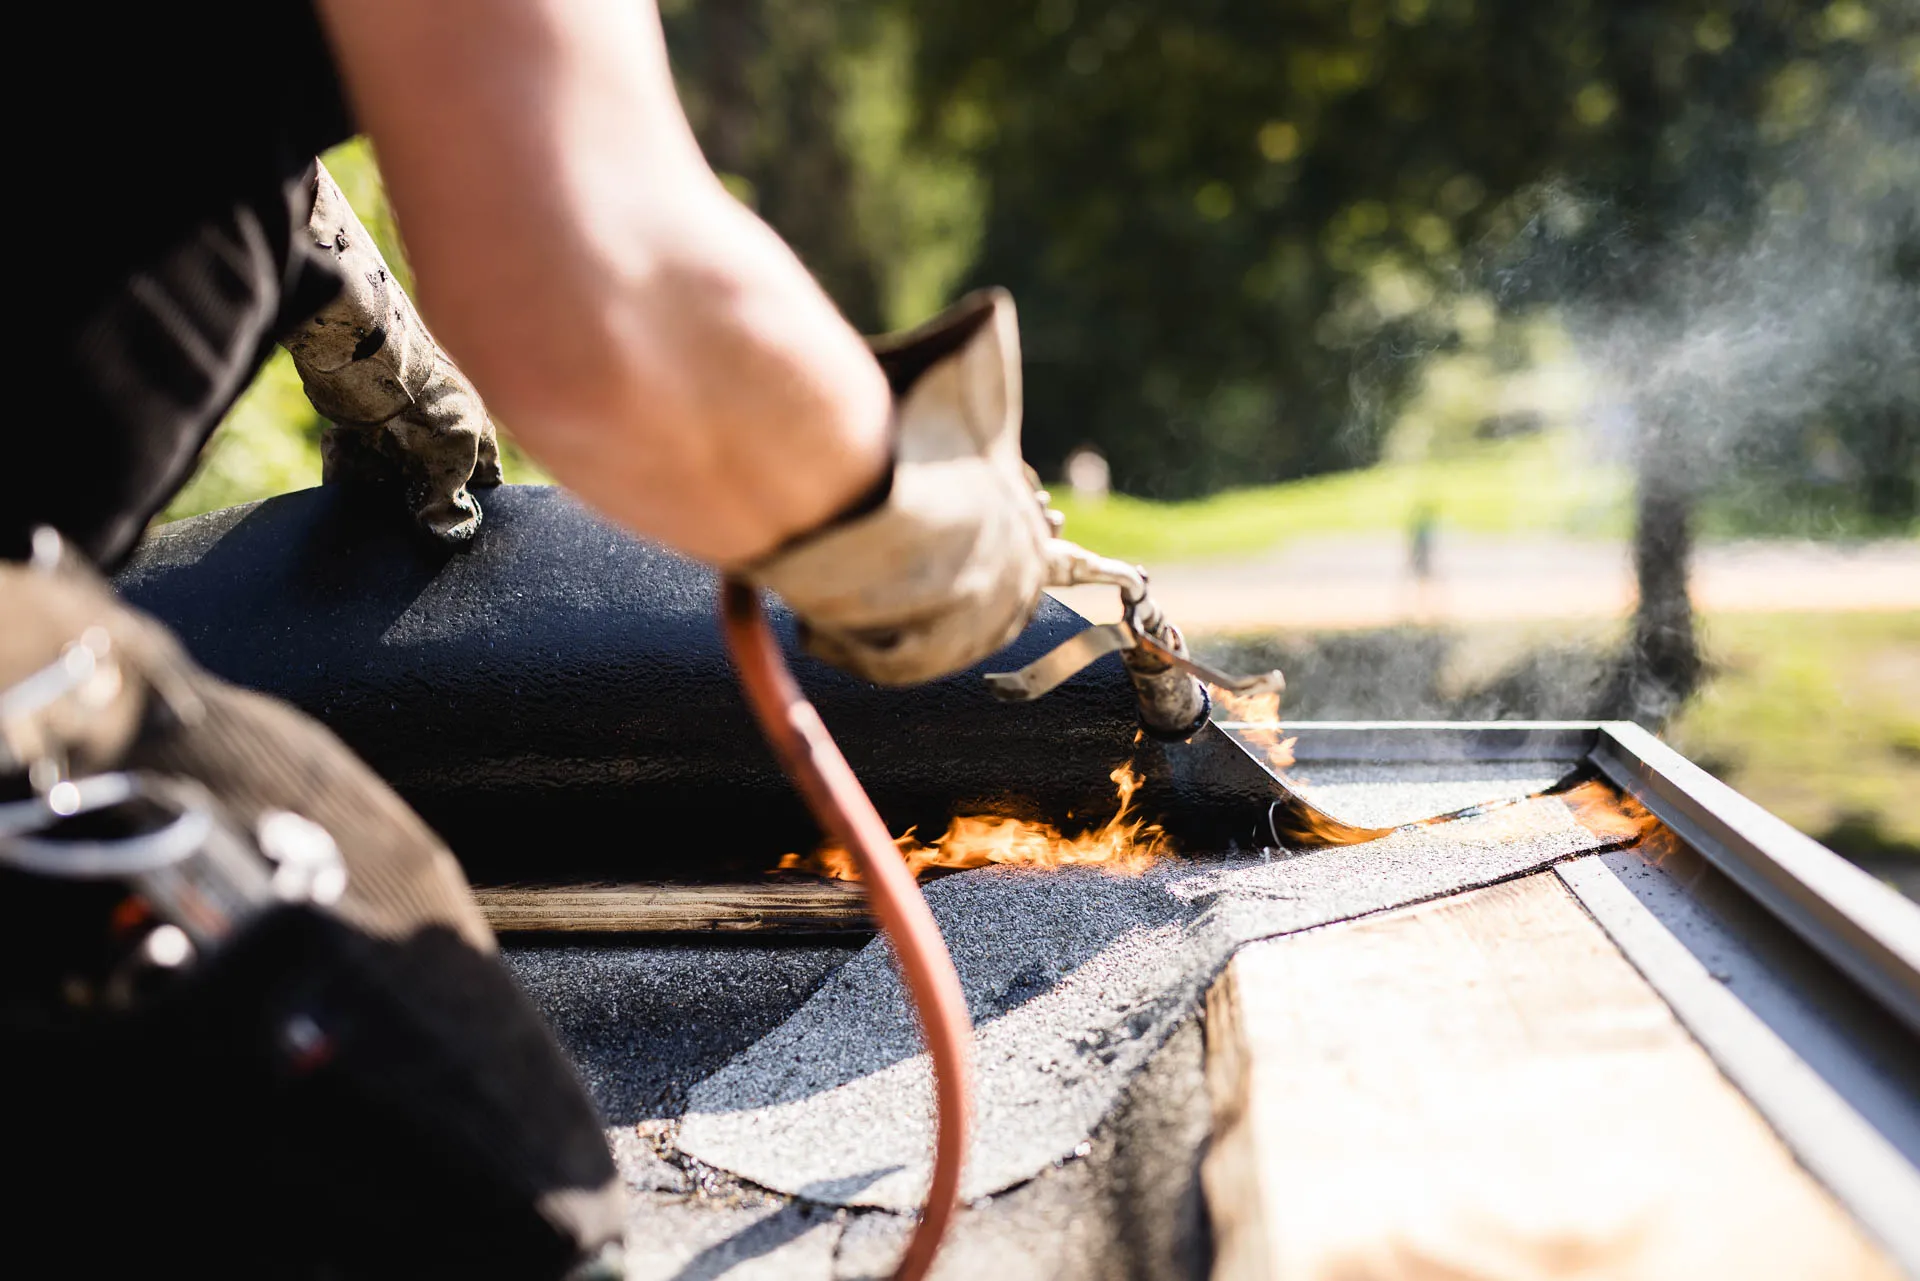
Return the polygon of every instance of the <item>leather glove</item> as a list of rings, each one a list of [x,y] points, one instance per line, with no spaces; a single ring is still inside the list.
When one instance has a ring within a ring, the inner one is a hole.
[[[471,540],[481,526],[482,512],[469,487],[497,486],[502,478],[495,429],[476,390],[435,341],[327,168],[315,161],[315,204],[307,227],[317,251],[333,261],[344,283],[340,295],[284,338],[311,404],[329,423],[322,440],[323,483],[399,484],[402,498],[419,526],[437,539],[455,545]]]
[[[738,572],[779,594],[802,620],[806,646],[814,655],[878,684],[903,685],[933,680],[981,661],[1014,638],[1032,617],[1048,574],[1049,527],[1044,498],[1020,455],[1020,352],[1013,301],[1003,289],[976,292],[918,330],[871,341],[894,392],[895,466],[883,501],[802,538]]]

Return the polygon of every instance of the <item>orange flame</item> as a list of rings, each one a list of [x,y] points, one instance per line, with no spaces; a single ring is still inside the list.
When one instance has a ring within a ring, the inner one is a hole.
[[[1268,766],[1278,774],[1296,764],[1293,749],[1298,736],[1282,738],[1279,711],[1281,695],[1276,692],[1242,695],[1214,686],[1210,689],[1215,704],[1229,714],[1226,718],[1246,725],[1238,734],[1242,741],[1265,756]]]
[[[1128,762],[1111,771],[1119,802],[1117,812],[1102,826],[1068,837],[1052,825],[995,815],[964,815],[953,818],[944,834],[930,842],[922,842],[911,828],[894,841],[915,878],[930,868],[966,869],[998,864],[1048,869],[1069,866],[1096,866],[1114,875],[1137,876],[1172,850],[1162,827],[1132,814],[1132,799],[1144,780]],[[792,852],[782,857],[778,868],[807,872],[838,880],[861,880],[855,860],[845,848],[828,842],[808,857]]]
[[[1366,827],[1348,823],[1325,813],[1296,795],[1292,795],[1289,799],[1274,808],[1270,815],[1269,821],[1275,835],[1287,846],[1307,848],[1361,844],[1385,837],[1396,829],[1383,827]]]
[[[1571,810],[1576,821],[1595,835],[1636,847],[1656,865],[1678,849],[1679,838],[1636,798],[1617,789],[1604,780],[1594,778],[1583,782],[1559,794],[1559,799]]]

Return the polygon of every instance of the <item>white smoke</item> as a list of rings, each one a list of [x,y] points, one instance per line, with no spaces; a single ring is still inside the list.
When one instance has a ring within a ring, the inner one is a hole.
[[[1920,89],[1891,66],[1858,83],[1791,147],[1781,149],[1744,194],[1760,211],[1734,236],[1709,212],[1700,217],[1636,298],[1605,307],[1574,302],[1564,309],[1565,322],[1599,390],[1591,422],[1609,451],[1627,450],[1649,424],[1672,434],[1682,447],[1671,454],[1694,486],[1724,485],[1745,468],[1792,462],[1809,480],[1846,481],[1899,461],[1860,456],[1832,426],[1846,416],[1906,415],[1920,422],[1920,283],[1913,258],[1920,242]],[[1542,219],[1601,217],[1558,189],[1538,194]]]

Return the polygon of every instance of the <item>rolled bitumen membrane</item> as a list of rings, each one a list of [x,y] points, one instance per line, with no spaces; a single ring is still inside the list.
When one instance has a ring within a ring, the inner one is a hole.
[[[944,878],[927,888],[961,975],[978,1035],[975,1127],[964,1213],[941,1264],[943,1274],[1001,1276],[1198,1275],[1192,1224],[1183,1218],[1206,1122],[1193,1017],[1207,986],[1237,945],[1503,880],[1605,845],[1553,798],[1540,798],[1364,844],[1253,857],[1168,862],[1132,880],[1085,869],[1040,873],[990,868]],[[631,1243],[638,1277],[885,1275],[902,1246],[924,1182],[931,1137],[926,1062],[883,941],[733,942],[690,940],[643,946],[514,946],[508,962],[549,1017],[608,1115],[616,1153],[633,1195]],[[1559,763],[1307,768],[1306,794],[1341,818],[1377,824],[1532,793],[1565,772]],[[1156,1138],[1131,1134],[1144,1096],[1186,1100],[1159,1104]],[[1167,1168],[1127,1172],[1159,1146]],[[1130,1179],[1152,1184],[1130,1202],[1113,1190]]]
[[[1546,796],[1436,827],[1403,829],[1367,844],[1201,863],[1167,862],[1134,879],[1082,868],[1042,873],[987,867],[928,885],[927,898],[953,953],[976,1029],[973,1138],[961,1191],[964,1199],[990,1195],[1033,1177],[1084,1141],[1146,1058],[1196,1006],[1208,983],[1239,945],[1503,880],[1609,844],[1580,825],[1559,800]],[[692,1090],[678,1142],[681,1151],[765,1187],[817,1202],[907,1210],[919,1204],[927,1185],[932,1138],[930,1072],[886,945],[876,939],[838,971],[790,1018]]]
[[[1395,827],[1493,801],[1530,795],[1553,787],[1577,767],[1575,761],[1523,760],[1505,761],[1397,762],[1391,765],[1356,761],[1312,761],[1287,770],[1288,786],[1332,819],[1362,827]]]
[[[912,1215],[831,1207],[766,1191],[685,1156],[674,1143],[686,1088],[709,1070],[727,1042],[742,1046],[795,1009],[833,966],[857,953],[861,941],[806,945],[691,938],[637,948],[510,943],[503,956],[546,1011],[609,1115],[609,1138],[628,1191],[628,1281],[767,1278],[845,1281],[890,1276],[914,1224]],[[939,1255],[935,1277],[997,1276],[1002,1281],[1101,1281],[1116,1277],[1204,1277],[1209,1247],[1198,1173],[1210,1124],[1199,1021],[1189,1016],[1124,1088],[1112,1111],[1075,1152],[1015,1189],[963,1205]]]
[[[486,523],[471,545],[459,552],[426,541],[398,507],[349,486],[327,485],[181,521],[156,529],[114,581],[126,599],[172,627],[197,661],[223,679],[284,699],[330,727],[437,830],[478,883],[739,879],[768,870],[786,853],[814,849],[821,834],[750,717],[719,635],[713,572],[604,523],[559,489],[508,485],[482,493]],[[768,611],[796,675],[892,830],[934,833],[955,813],[996,813],[1066,826],[1113,803],[1112,769],[1131,760],[1146,781],[1134,801],[1140,812],[1200,849],[1250,842],[1274,789],[1253,763],[1218,753],[1219,732],[1211,727],[1185,745],[1138,740],[1137,700],[1117,654],[1105,656],[1036,702],[1001,703],[981,676],[1036,660],[1087,626],[1070,608],[1046,598],[1019,637],[981,665],[911,689],[880,688],[799,653],[796,619],[775,601]]]

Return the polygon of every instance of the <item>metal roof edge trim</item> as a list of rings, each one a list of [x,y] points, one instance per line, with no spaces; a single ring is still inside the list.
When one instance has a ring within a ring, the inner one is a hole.
[[[1280,731],[1298,739],[1294,749],[1296,760],[1351,760],[1371,763],[1524,760],[1580,760],[1588,755],[1599,739],[1600,721],[1307,721],[1284,721]],[[1225,730],[1272,730],[1271,724],[1222,720],[1218,725]]]
[[[1835,1086],[1835,1051],[1822,1055],[1828,1071],[1815,1068],[1807,1052],[1809,1037],[1831,1035],[1838,1046],[1847,1047],[1846,1032],[1830,1024],[1803,1025],[1791,1039],[1750,1005],[1754,981],[1783,989],[1771,966],[1734,927],[1697,902],[1692,932],[1635,895],[1604,855],[1587,855],[1557,865],[1555,872],[1713,1060],[1763,1116],[1800,1162],[1836,1197],[1909,1274],[1920,1275],[1920,1172],[1883,1129],[1886,1116],[1871,1117],[1860,1109],[1858,1096]],[[1724,965],[1731,957],[1740,970],[1738,990],[1708,968],[1702,957],[1709,947]],[[1873,1072],[1846,1047],[1837,1052],[1849,1070],[1864,1077]],[[1673,887],[1692,902],[1690,889]],[[1762,913],[1783,934],[1786,927]]]
[[[1746,892],[1914,1031],[1920,1032],[1920,907],[1692,763],[1641,726],[1628,722],[1602,722],[1590,758],[1605,776],[1631,794]]]

